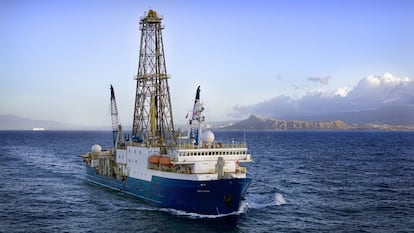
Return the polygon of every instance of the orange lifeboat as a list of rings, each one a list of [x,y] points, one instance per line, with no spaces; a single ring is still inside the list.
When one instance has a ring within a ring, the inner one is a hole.
[[[171,167],[172,166],[174,165],[171,163],[171,161],[170,157],[162,157],[159,159],[159,163],[162,165]]]
[[[158,155],[153,155],[149,157],[149,162],[155,164],[159,164],[160,160],[162,156]]]

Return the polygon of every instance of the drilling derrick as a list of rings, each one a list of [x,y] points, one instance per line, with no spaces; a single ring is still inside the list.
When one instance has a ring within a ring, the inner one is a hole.
[[[149,10],[148,14],[143,16],[140,21],[141,39],[139,58],[138,72],[136,76],[137,83],[132,135],[139,140],[152,145],[163,145],[175,142],[171,102],[168,83],[169,76],[167,75],[162,36],[162,31],[163,27],[161,23],[162,18],[158,16],[155,11]]]

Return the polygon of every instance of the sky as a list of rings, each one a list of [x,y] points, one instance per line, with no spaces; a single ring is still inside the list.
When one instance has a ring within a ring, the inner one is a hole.
[[[137,74],[140,33],[138,20],[151,8],[163,16],[163,34],[167,71],[171,76],[169,82],[175,123],[184,123],[187,112],[191,110],[197,86],[201,85],[201,98],[206,109],[205,116],[208,121],[238,120],[252,113],[280,117],[286,117],[332,111],[357,111],[376,107],[382,104],[393,103],[414,105],[414,1],[393,0],[325,1],[320,0],[266,1],[175,1],[132,1],[98,0],[94,1],[2,0],[0,4],[0,115],[8,114],[40,120],[51,120],[88,126],[110,125],[110,83],[114,86],[122,125],[132,125],[136,82],[132,77]]]

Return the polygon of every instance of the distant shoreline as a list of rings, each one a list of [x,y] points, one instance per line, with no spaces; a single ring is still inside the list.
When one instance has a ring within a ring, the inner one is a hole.
[[[339,129],[237,129],[215,128],[209,128],[209,130],[221,132],[244,132],[242,131],[251,132],[341,132],[364,131],[405,131],[409,132],[410,131],[414,131],[414,127],[401,127],[403,128],[395,127],[391,127],[389,128],[361,128]],[[49,132],[113,132],[109,129],[48,129],[43,130],[21,129],[0,129],[0,132],[4,132],[11,131],[9,132],[21,131],[38,133]]]

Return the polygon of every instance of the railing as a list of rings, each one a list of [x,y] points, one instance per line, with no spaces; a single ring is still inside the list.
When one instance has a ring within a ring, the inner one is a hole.
[[[188,143],[177,143],[177,149],[211,149],[230,148],[246,148],[247,146],[246,144],[242,143],[235,143],[227,144],[219,143],[209,144],[205,144],[200,147],[196,145]]]
[[[204,144],[200,147],[191,143],[187,143],[179,142],[177,144],[173,145],[165,145],[165,147],[169,148],[174,147],[178,149],[211,149],[232,148],[247,148],[247,144],[245,143],[224,143],[218,142],[211,144]],[[145,143],[139,142],[141,143],[135,142],[130,141],[126,143],[126,145],[120,145],[117,147],[120,149],[126,149],[127,145],[134,146],[138,146],[155,147],[160,146],[155,144]]]

